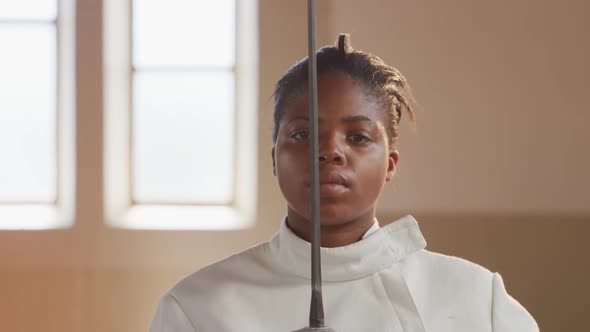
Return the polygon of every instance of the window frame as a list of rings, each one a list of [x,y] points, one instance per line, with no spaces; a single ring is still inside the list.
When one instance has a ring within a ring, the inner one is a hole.
[[[75,159],[75,95],[76,91],[75,86],[75,0],[56,0],[57,8],[55,21],[56,63],[56,101],[55,105],[56,131],[55,151],[56,155],[56,196],[54,202],[8,202],[0,204],[0,230],[42,230],[70,228],[74,223],[75,197],[75,178],[76,174]],[[22,24],[46,24],[36,20],[29,21],[23,20]]]
[[[136,204],[132,198],[132,101],[134,69],[132,63],[132,0],[104,0],[103,13],[103,42],[104,139],[104,208],[107,225],[117,228],[178,230],[219,230],[240,229],[253,226],[256,206],[257,157],[258,37],[258,16],[256,0],[235,0],[236,26],[235,44],[236,56],[234,65],[235,105],[234,185],[233,201],[226,205],[168,204]]]

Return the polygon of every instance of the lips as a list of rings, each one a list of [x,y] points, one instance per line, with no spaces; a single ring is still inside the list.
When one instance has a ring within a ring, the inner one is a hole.
[[[345,176],[338,172],[331,172],[329,173],[320,174],[319,182],[320,186],[319,187],[320,197],[324,198],[337,196],[349,191],[348,185],[349,183]],[[310,184],[309,182],[305,184],[307,188],[310,188]]]
[[[319,191],[320,197],[322,198],[335,197],[340,195],[348,191],[348,187],[344,186],[345,185],[330,183],[326,183],[324,184],[320,184]]]

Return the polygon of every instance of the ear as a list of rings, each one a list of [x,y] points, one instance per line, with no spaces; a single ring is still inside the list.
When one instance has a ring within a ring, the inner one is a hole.
[[[399,152],[396,150],[392,150],[389,152],[388,159],[388,166],[386,178],[386,181],[391,181],[393,178],[396,172],[396,167],[399,160]]]
[[[272,171],[274,176],[276,176],[276,172],[275,155],[275,147],[274,144],[271,150],[272,166]]]

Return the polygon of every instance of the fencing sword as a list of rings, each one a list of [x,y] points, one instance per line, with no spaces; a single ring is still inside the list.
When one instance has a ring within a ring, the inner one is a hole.
[[[295,332],[334,332],[334,330],[324,325],[324,312],[322,294],[321,261],[320,248],[320,216],[319,209],[320,205],[319,192],[319,155],[318,132],[318,109],[317,86],[317,71],[315,37],[315,0],[308,0],[308,74],[309,96],[310,146],[311,196],[310,204],[311,250],[311,297],[309,321],[309,326]]]

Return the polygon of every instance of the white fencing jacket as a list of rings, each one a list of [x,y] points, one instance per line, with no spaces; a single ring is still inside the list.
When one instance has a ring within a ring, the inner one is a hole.
[[[408,215],[382,228],[377,224],[358,242],[343,247],[321,248],[324,304],[327,325],[337,332],[389,331],[422,332],[535,332],[540,330],[529,313],[507,293],[500,275],[463,259],[425,251],[426,243],[414,218]],[[308,325],[310,295],[310,244],[297,236],[283,222],[279,231],[271,240],[206,267],[183,279],[162,296],[150,328],[150,332],[283,332],[295,331]]]

